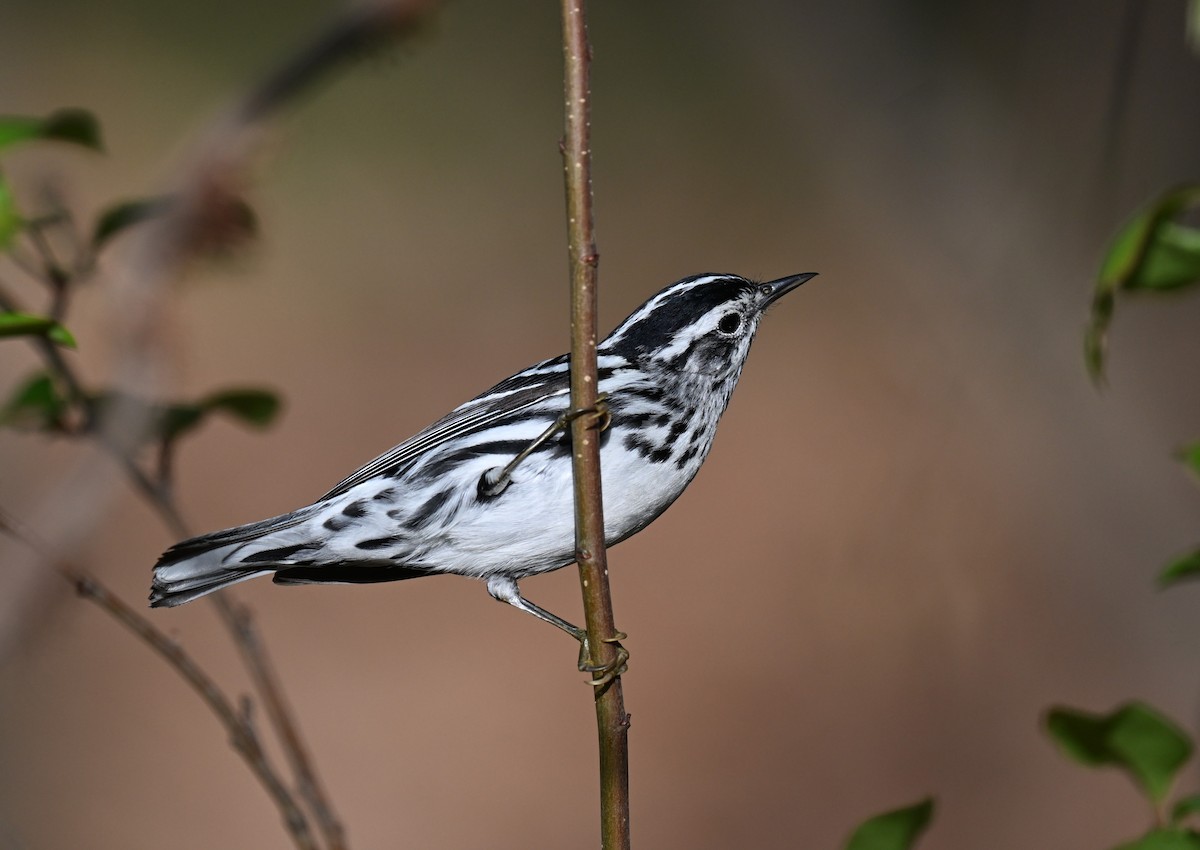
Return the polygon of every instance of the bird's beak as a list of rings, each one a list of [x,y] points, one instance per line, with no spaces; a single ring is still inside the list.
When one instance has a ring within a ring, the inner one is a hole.
[[[761,284],[761,288],[768,292],[763,307],[765,307],[812,278],[818,273],[803,273],[782,278]]]

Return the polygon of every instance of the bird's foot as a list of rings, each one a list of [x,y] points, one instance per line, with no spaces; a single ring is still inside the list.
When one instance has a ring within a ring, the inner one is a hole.
[[[600,431],[606,430],[612,422],[612,415],[608,403],[608,394],[601,392],[592,405],[571,411],[563,416],[563,425],[568,424],[578,418],[591,417],[590,427],[594,427]]]
[[[627,671],[630,654],[621,644],[621,640],[627,639],[628,635],[623,632],[618,632],[613,636],[601,641],[615,647],[616,652],[612,660],[607,663],[599,663],[593,660],[586,631],[581,629],[576,636],[580,642],[580,649],[578,668],[581,672],[592,674],[592,679],[587,683],[595,687],[603,687]]]

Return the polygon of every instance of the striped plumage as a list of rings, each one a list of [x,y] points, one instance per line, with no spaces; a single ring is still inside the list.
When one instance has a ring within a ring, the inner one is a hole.
[[[281,516],[183,541],[167,551],[154,568],[151,605],[178,605],[222,587],[260,575],[273,574],[275,583],[366,583],[448,572],[487,580],[490,594],[578,635],[578,630],[519,597],[516,580],[572,563],[575,537],[569,429],[555,435],[521,461],[502,490],[491,496],[485,484],[568,410],[568,357],[564,355],[537,364],[506,379],[349,476],[313,504]],[[734,275],[706,274],[673,283],[636,310],[597,347],[599,391],[606,394],[610,425],[600,434],[606,539],[611,546],[644,528],[679,496],[704,462],[766,306],[813,275],[796,275],[761,285]]]

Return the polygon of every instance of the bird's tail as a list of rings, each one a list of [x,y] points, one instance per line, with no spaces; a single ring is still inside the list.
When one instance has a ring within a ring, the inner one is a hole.
[[[273,518],[188,539],[174,545],[160,557],[154,568],[150,600],[151,607],[173,607],[233,584],[305,562],[305,555],[320,549],[321,544],[310,539],[301,525],[316,510],[315,506]]]

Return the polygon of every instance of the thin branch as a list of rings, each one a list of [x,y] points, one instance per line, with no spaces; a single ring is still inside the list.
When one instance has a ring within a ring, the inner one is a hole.
[[[433,0],[395,0],[349,11],[266,78],[219,123],[196,155],[177,196],[182,200],[160,225],[157,244],[147,245],[143,283],[162,293],[165,284],[187,265],[193,255],[220,239],[223,223],[257,144],[257,129],[282,108],[330,76],[331,72],[367,49],[409,36],[436,4]],[[303,799],[312,811],[329,850],[345,850],[344,829],[320,781],[271,661],[249,613],[224,592],[213,596],[216,607],[239,652],[287,756]],[[163,481],[153,482],[128,455],[121,459],[131,479],[179,536],[186,536],[186,528]]]
[[[312,812],[324,839],[327,850],[346,850],[346,843],[344,828],[322,784],[284,694],[283,686],[275,672],[265,645],[259,635],[251,613],[226,590],[213,594],[210,598],[239,653],[284,750],[302,799]],[[105,443],[122,465],[131,481],[146,500],[154,506],[173,533],[180,537],[189,536],[189,531],[163,480],[155,483],[132,459],[110,443]]]
[[[298,850],[320,850],[308,825],[308,820],[294,796],[272,767],[261,744],[245,713],[240,712],[202,668],[174,641],[158,629],[144,616],[121,600],[98,580],[73,565],[54,558],[49,546],[36,539],[32,532],[6,513],[0,512],[0,530],[30,547],[55,569],[56,573],[72,585],[80,597],[96,605],[128,629],[168,663],[205,703],[228,732],[232,745],[273,800],[280,812],[287,831]]]
[[[62,298],[69,276],[60,262],[45,232],[45,228],[54,223],[52,216],[35,219],[29,222],[25,230],[32,242],[42,262],[43,279],[51,286],[54,293],[55,310],[51,311],[55,319],[62,319]]]
[[[234,643],[264,705],[290,765],[301,796],[315,818],[325,840],[327,850],[346,850],[346,843],[344,828],[321,782],[270,658],[265,644],[261,639],[249,609],[237,602],[233,594],[226,590],[215,593],[210,597]],[[160,514],[165,522],[178,537],[187,537],[190,533],[164,481],[155,482],[129,457],[118,453],[118,459],[141,494]]]
[[[163,217],[144,225],[133,245],[131,273],[121,278],[120,306],[113,324],[121,347],[116,386],[136,386],[143,395],[161,391],[163,380],[162,358],[156,355],[171,285],[199,254],[226,246],[232,234],[231,225],[264,122],[344,62],[368,48],[410,34],[435,0],[395,0],[348,12],[210,127],[178,179],[175,203]],[[203,672],[175,644],[99,584],[83,574],[60,568],[82,594],[134,632],[178,670],[226,725],[236,747],[276,802],[295,845],[302,850],[318,850],[305,814],[285,784],[271,769],[245,713],[236,710]],[[311,809],[329,850],[344,850],[343,828],[321,786],[264,647],[247,612],[225,596],[216,602],[282,743],[305,802]],[[133,456],[153,425],[150,407],[117,393],[102,422],[91,422],[91,405],[69,365],[52,345],[38,345],[44,358],[89,420],[87,432],[120,463],[128,478],[176,534],[187,536],[185,527],[164,480],[156,480],[144,472]],[[45,262],[42,269],[16,255],[13,259],[28,272],[55,285],[62,272],[42,232],[30,233]],[[80,473],[92,486],[73,486],[75,494],[95,493],[104,472],[94,464]],[[47,560],[58,565],[65,560],[52,554]],[[92,500],[89,513],[94,517],[98,500]]]
[[[245,712],[238,712],[206,673],[175,643],[95,579],[53,557],[49,547],[37,545],[28,532],[19,530],[16,522],[0,514],[0,529],[27,543],[73,585],[81,597],[93,602],[129,629],[169,663],[201,697],[230,733],[231,742],[278,807],[286,830],[299,850],[321,850],[311,834],[307,816],[281,777],[270,764]],[[234,626],[235,602],[218,593],[215,601],[275,726],[296,774],[302,798],[310,806],[326,840],[327,850],[345,850],[344,833],[314,774],[303,743],[283,701],[282,691],[248,613],[242,612]],[[132,448],[113,439],[106,429],[83,429],[118,461],[131,483],[177,536],[187,536],[188,530],[163,481],[155,482],[144,472],[129,452]],[[68,387],[72,402],[90,419],[91,407],[75,375],[52,342],[40,336],[30,339],[44,357],[48,370]]]
[[[244,123],[259,122],[282,106],[326,80],[337,67],[374,49],[412,36],[437,4],[438,0],[392,0],[392,2],[377,2],[348,12],[336,21],[311,43],[291,57],[270,75],[245,98],[235,113],[235,120]]]
[[[170,664],[211,709],[229,733],[232,745],[275,802],[283,817],[286,829],[298,850],[321,850],[310,830],[307,819],[292,793],[272,768],[247,716],[237,710],[207,675],[178,645],[157,629],[144,617],[122,601],[94,579],[69,567],[59,565],[59,571],[74,584],[80,596],[96,604],[124,625]]]
[[[283,689],[247,608],[236,602],[228,592],[223,591],[213,595],[213,600],[223,621],[232,635],[255,686],[263,701],[272,725],[280,739],[292,770],[301,797],[309,807],[325,840],[328,850],[344,850],[346,843],[344,828],[325,791],[284,695]]]
[[[597,253],[595,245],[591,185],[589,47],[586,25],[586,0],[562,0],[566,117],[562,148],[568,222],[568,245],[571,286],[571,346],[570,377],[572,410],[592,408],[597,402]],[[599,432],[592,417],[579,417],[572,421],[573,469],[575,491],[576,559],[579,569],[592,663],[610,670],[621,662],[608,582],[601,483]],[[599,676],[595,694],[600,762],[602,847],[606,850],[627,850],[630,846],[628,763],[628,716],[625,712],[619,667],[612,676]]]

